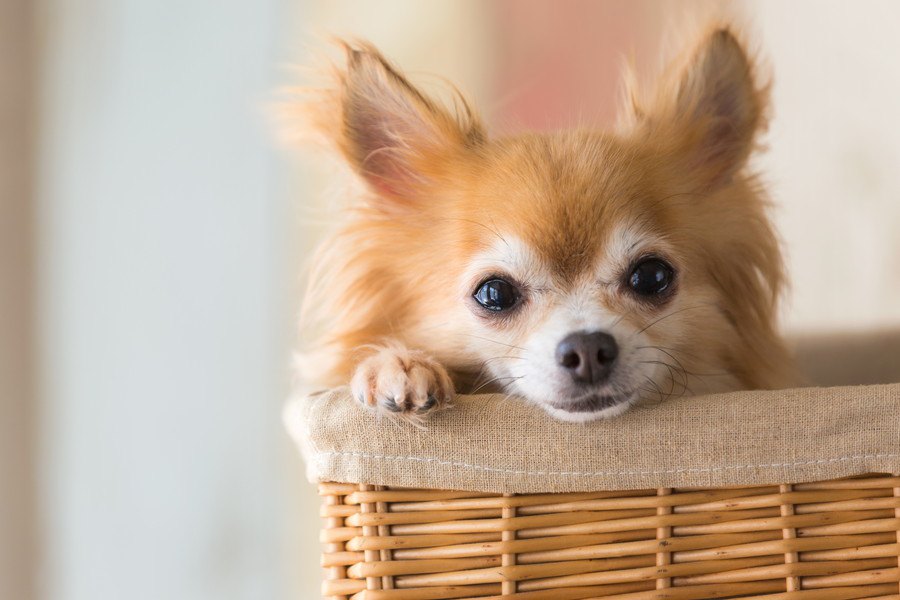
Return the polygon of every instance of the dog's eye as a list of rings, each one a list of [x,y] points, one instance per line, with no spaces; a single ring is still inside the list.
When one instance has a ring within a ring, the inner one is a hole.
[[[476,301],[483,307],[489,310],[497,312],[510,309],[517,303],[520,297],[518,289],[512,284],[505,280],[496,278],[485,281],[478,287],[473,296]]]
[[[636,293],[643,296],[651,296],[663,293],[670,287],[674,277],[674,271],[670,265],[661,259],[657,258],[646,258],[636,264],[630,274],[628,280],[629,287]]]

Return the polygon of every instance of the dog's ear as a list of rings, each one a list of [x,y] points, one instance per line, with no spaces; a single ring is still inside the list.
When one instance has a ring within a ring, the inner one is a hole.
[[[663,144],[678,155],[678,161],[711,188],[727,180],[743,166],[753,149],[756,136],[766,126],[767,88],[757,86],[754,66],[735,34],[729,28],[717,28],[704,37],[701,43],[671,68],[669,78],[660,87],[651,105],[645,109],[636,108],[633,112],[652,134],[665,137]]]
[[[343,43],[346,53],[346,69],[338,73],[339,87],[336,110],[341,112],[336,127],[337,145],[346,158],[380,199],[390,207],[413,205],[439,183],[448,162],[481,141],[483,134],[479,122],[462,98],[458,98],[457,109],[452,112],[426,96],[406,80],[373,46],[363,43]]]

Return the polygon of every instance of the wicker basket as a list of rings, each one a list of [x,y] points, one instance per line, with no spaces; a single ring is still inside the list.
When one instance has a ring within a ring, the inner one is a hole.
[[[322,591],[326,597],[360,600],[394,600],[471,598],[511,598],[553,600],[612,598],[623,600],[733,598],[803,599],[900,598],[900,532],[900,477],[872,476],[812,483],[713,489],[698,488],[586,493],[507,495],[410,489],[390,489],[358,484],[321,483],[325,580]]]
[[[310,480],[320,483],[325,597],[359,600],[432,600],[458,598],[576,599],[613,598],[622,600],[730,598],[803,599],[900,598],[900,384],[873,386],[814,388],[674,399],[655,407],[637,409],[617,419],[580,426],[552,421],[538,408],[502,398],[460,397],[453,409],[434,416],[426,429],[373,416],[340,390],[293,401],[286,412],[286,423],[304,453]]]

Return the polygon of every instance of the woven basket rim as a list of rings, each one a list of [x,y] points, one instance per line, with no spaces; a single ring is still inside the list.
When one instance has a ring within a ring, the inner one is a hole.
[[[642,407],[613,420],[574,425],[553,420],[537,407],[515,399],[493,395],[461,396],[450,409],[434,416],[425,428],[372,413],[354,401],[345,387],[291,400],[285,410],[285,422],[307,462],[307,475],[312,482],[333,481],[431,489],[453,489],[503,493],[575,492],[600,489],[619,490],[675,487],[713,487],[813,481],[878,472],[900,474],[900,384],[742,392],[674,399],[656,406]]]

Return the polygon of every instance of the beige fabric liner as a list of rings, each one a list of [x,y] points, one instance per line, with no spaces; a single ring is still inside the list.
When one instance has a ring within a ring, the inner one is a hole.
[[[900,384],[745,392],[676,399],[633,410],[612,420],[578,424],[557,422],[538,407],[519,399],[487,395],[459,397],[452,408],[433,415],[423,429],[389,415],[377,414],[359,405],[344,388],[290,401],[285,412],[286,424],[304,454],[309,480],[507,493],[567,492],[675,487],[712,487],[814,481],[877,472],[900,474]]]

